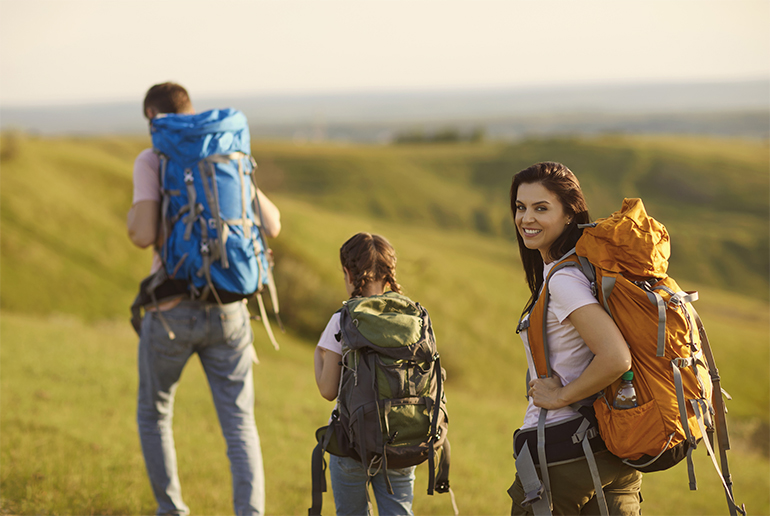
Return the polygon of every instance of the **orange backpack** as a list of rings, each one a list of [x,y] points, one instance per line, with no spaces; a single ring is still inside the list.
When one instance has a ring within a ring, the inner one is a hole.
[[[720,380],[705,330],[697,313],[690,303],[698,299],[697,292],[685,292],[666,274],[670,249],[668,233],[663,225],[648,216],[640,199],[625,199],[621,209],[608,218],[586,225],[574,251],[561,259],[544,280],[544,289],[530,311],[528,336],[534,363],[539,377],[551,376],[544,325],[548,301],[548,281],[555,272],[565,267],[578,267],[588,278],[598,300],[612,317],[630,348],[638,407],[624,410],[613,409],[612,404],[621,380],[617,380],[600,392],[593,404],[601,436],[609,450],[628,464],[644,472],[668,469],[686,458],[691,490],[697,489],[691,455],[699,442],[704,442],[723,483],[731,514],[745,513],[745,508],[735,506],[726,454],[729,444]],[[722,472],[721,473],[712,448],[716,431]]]

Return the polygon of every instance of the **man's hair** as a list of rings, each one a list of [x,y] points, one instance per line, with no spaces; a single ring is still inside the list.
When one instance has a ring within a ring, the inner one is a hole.
[[[151,87],[147,92],[144,100],[143,109],[145,117],[149,108],[153,108],[159,113],[170,113],[175,114],[192,112],[192,105],[188,93],[185,88],[178,84],[171,82],[165,82]]]
[[[364,289],[368,283],[381,280],[394,292],[401,293],[401,286],[397,283],[395,269],[397,260],[395,251],[391,244],[383,236],[363,232],[355,235],[343,244],[340,250],[340,259],[342,266],[350,272],[350,280],[354,287],[351,297],[357,297],[362,295]]]

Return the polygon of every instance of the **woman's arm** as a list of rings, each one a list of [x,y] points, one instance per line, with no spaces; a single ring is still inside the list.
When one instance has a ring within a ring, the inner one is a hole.
[[[321,395],[327,400],[332,401],[337,397],[339,385],[341,365],[341,355],[337,353],[321,347],[317,346],[315,350],[314,359],[314,363],[316,382]]]
[[[556,409],[564,407],[593,395],[613,382],[631,368],[631,355],[624,338],[612,319],[599,304],[589,304],[575,310],[568,318],[595,356],[588,366],[578,378],[563,387],[559,378],[535,379],[530,382],[529,394],[533,399],[534,405],[548,409]]]

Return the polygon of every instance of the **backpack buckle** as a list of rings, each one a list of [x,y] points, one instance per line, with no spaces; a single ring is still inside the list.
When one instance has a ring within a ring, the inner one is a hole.
[[[187,168],[184,172],[184,182],[188,184],[193,183],[194,181],[193,175],[191,170]]]
[[[672,359],[671,363],[678,368],[681,369],[689,367],[693,364],[693,359],[691,358],[678,357],[673,359]]]
[[[545,487],[541,481],[540,485],[535,489],[526,493],[525,498],[520,504],[523,507],[527,507],[543,499],[543,495],[545,491]]]
[[[201,242],[200,250],[201,254],[206,255],[208,255],[210,252],[208,241],[205,241]]]

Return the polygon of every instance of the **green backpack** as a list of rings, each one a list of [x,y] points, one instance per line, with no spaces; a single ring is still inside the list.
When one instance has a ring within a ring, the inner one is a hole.
[[[392,494],[386,469],[410,467],[428,461],[429,465],[428,494],[449,492],[449,443],[447,439],[448,419],[443,384],[445,373],[441,366],[429,315],[424,307],[393,291],[381,295],[352,299],[346,302],[340,312],[340,333],[335,336],[341,342],[343,355],[337,408],[333,411],[330,425],[317,429],[316,436],[318,443],[313,453],[313,506],[309,510],[310,515],[321,513],[322,493],[326,491],[324,452],[360,460],[371,477],[383,470],[388,490]]]

